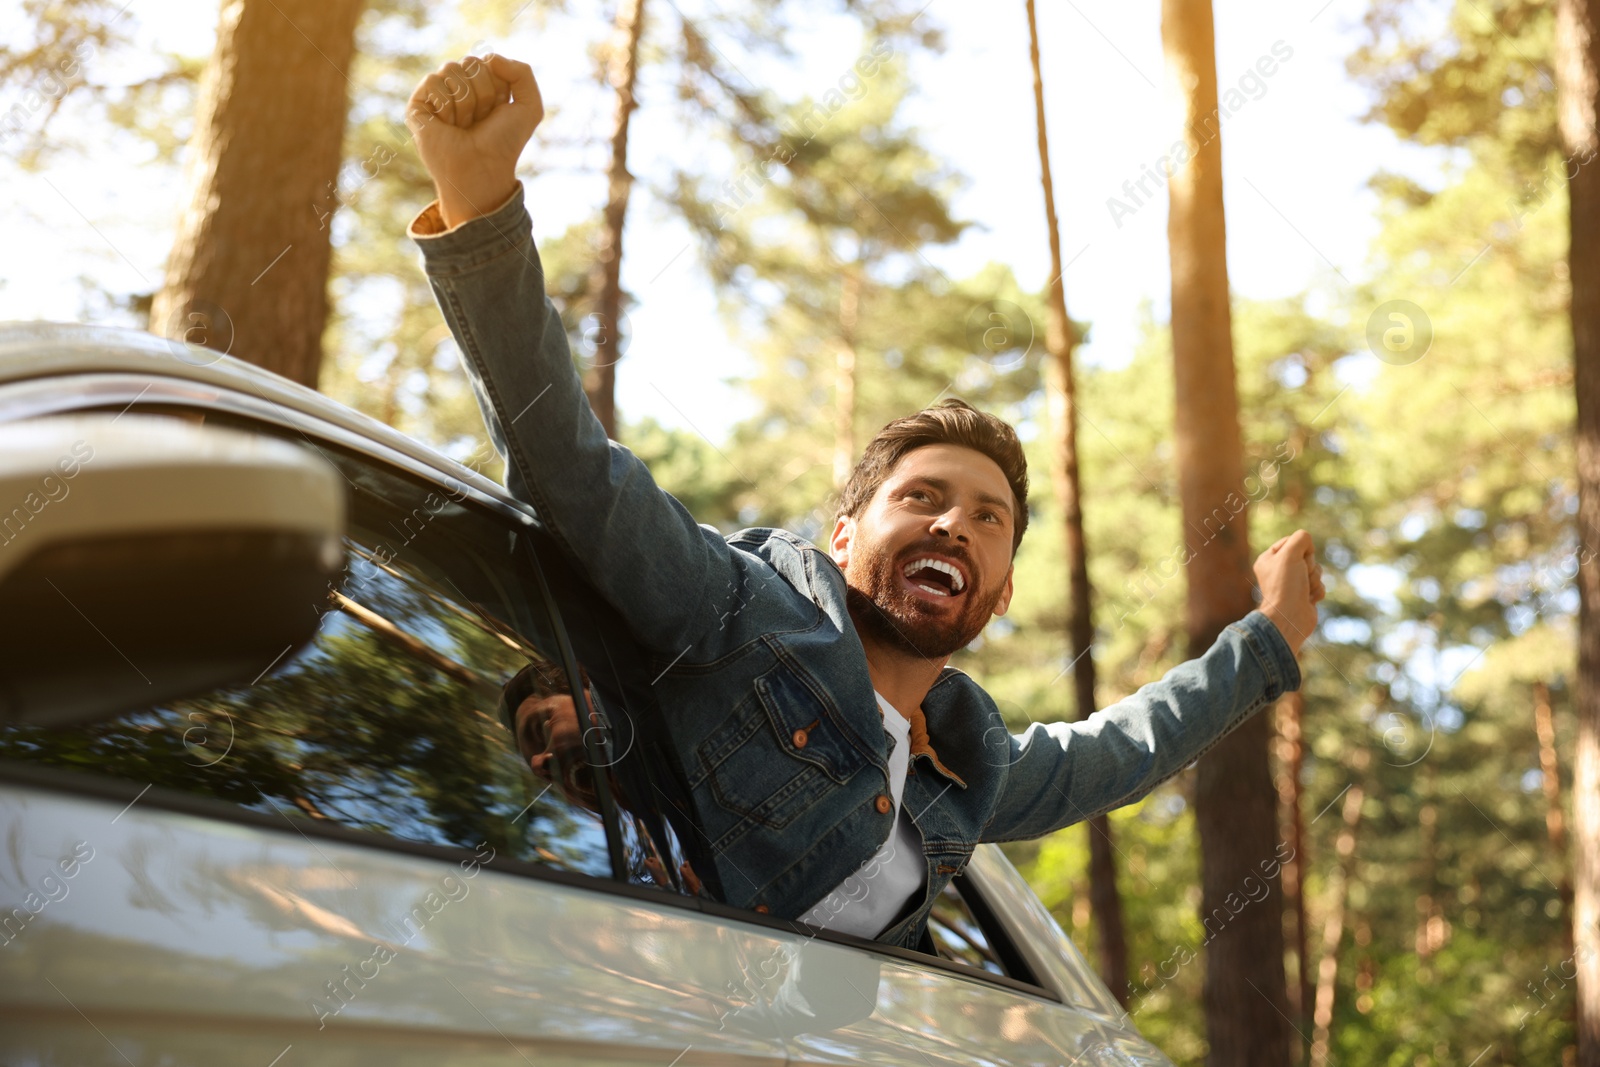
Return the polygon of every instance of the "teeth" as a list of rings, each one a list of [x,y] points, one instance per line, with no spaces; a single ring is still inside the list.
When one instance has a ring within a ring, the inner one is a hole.
[[[905,573],[908,577],[914,573],[925,568],[937,570],[950,576],[952,589],[956,593],[960,593],[964,588],[965,582],[959,570],[949,563],[931,558],[924,558],[915,560],[905,568]],[[940,589],[935,591],[947,596],[944,590]],[[930,587],[918,583],[923,589]]]

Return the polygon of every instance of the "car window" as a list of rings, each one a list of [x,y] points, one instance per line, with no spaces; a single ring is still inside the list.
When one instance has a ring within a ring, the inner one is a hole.
[[[930,912],[928,931],[939,957],[968,965],[999,975],[1008,974],[998,952],[991,945],[988,934],[980,924],[961,892],[953,881],[946,885]]]
[[[65,729],[0,725],[0,758],[117,778],[221,801],[301,827],[328,824],[408,842],[473,849],[604,878],[612,874],[604,823],[546,606],[513,528],[440,489],[430,489],[365,462],[325,452],[343,471],[351,486],[346,569],[324,602],[306,607],[322,620],[311,645],[263,669],[256,681],[181,700],[128,709],[115,718]],[[522,723],[538,744],[538,759],[530,760],[513,740],[507,686],[534,674],[544,679],[544,705]],[[206,589],[194,589],[194,608],[225,626],[238,606],[208,601]]]
[[[613,695],[608,697],[592,684],[588,690],[593,706],[599,708],[602,725],[596,732],[603,735],[602,751],[616,803],[620,842],[625,864],[625,877],[630,883],[660,888],[689,895],[701,895],[705,890],[662,809],[668,806],[662,763],[647,752],[648,744],[640,735],[631,712]]]
[[[640,650],[625,619],[591,587],[554,542],[535,531],[529,535],[578,662],[588,700],[597,715],[593,732],[615,801],[625,876],[632,884],[662,888],[677,893],[721,899],[708,851],[710,845],[691,817],[693,807],[679,777],[671,771],[676,759],[666,733],[665,718],[656,700],[653,679],[642,668],[649,658]]]
[[[1032,965],[988,900],[971,869],[966,873],[954,877],[941,894],[930,914],[928,938],[934,951],[941,957],[1036,987],[1043,988]]]

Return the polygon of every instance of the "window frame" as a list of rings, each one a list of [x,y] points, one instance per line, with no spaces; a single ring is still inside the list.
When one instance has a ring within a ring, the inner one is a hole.
[[[1008,977],[1027,985],[1043,987],[1035,968],[1015,942],[993,905],[985,896],[981,886],[966,873],[953,876],[951,884],[968,909]]]
[[[503,525],[527,556],[561,653],[562,667],[575,687],[582,684],[571,642],[530,531],[541,528],[535,513],[477,473],[434,452],[428,460],[373,435],[378,432],[406,443],[414,451],[425,449],[383,425],[319,397],[308,398],[272,382],[284,399],[303,405],[296,409],[259,391],[246,392],[227,384],[156,374],[87,370],[76,373],[0,383],[0,424],[26,418],[97,411],[200,414],[246,431],[302,442],[320,453],[329,448],[430,489],[459,494],[461,502]],[[1050,1004],[1071,1007],[1061,994],[1039,981],[1031,965],[1018,971],[1035,976],[1033,983],[923,952],[777,918],[712,900],[628,881],[618,814],[607,782],[601,811],[612,869],[610,878],[568,871],[496,855],[482,867],[530,879],[686,911],[869,952],[925,970],[979,981]],[[77,772],[0,760],[0,782],[142,806],[281,833],[288,827],[305,836],[452,863],[477,855],[472,850],[405,840],[313,820],[299,823],[204,796]],[[1004,944],[1021,964],[1026,960],[980,891],[962,894],[992,945]],[[319,401],[351,422],[369,422],[360,430],[303,409]],[[584,738],[592,760],[595,744]]]

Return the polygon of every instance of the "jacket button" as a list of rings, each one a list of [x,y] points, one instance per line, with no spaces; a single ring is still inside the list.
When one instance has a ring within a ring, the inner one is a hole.
[[[770,910],[769,906],[762,904],[756,906],[754,910],[758,913],[763,914],[768,914]]]
[[[891,798],[887,795],[881,794],[875,798],[875,806],[877,811],[881,814],[887,814],[892,811],[893,805]]]
[[[808,736],[806,730],[798,729],[793,732],[792,739],[793,745],[797,748],[804,748],[808,741]]]

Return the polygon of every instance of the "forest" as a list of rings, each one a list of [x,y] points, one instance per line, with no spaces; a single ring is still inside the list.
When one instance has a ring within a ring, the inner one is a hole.
[[[1013,609],[953,660],[993,693],[1011,724],[1086,717],[1196,654],[1252,606],[1248,561],[1297,527],[1314,534],[1329,593],[1301,661],[1305,684],[1142,802],[1007,852],[1148,1037],[1180,1064],[1600,1064],[1600,167],[1600,0],[1359,0],[1285,5],[1282,30],[1198,0],[1139,3],[1149,40],[1122,40],[1106,5],[1010,0],[992,15],[912,0],[192,0],[160,13],[142,0],[10,0],[0,48],[0,175],[12,235],[0,252],[0,320],[51,317],[128,326],[222,350],[315,388],[492,476],[502,472],[405,227],[434,195],[402,119],[413,85],[447,58],[493,50],[533,61],[550,114],[521,165],[550,286],[600,422],[705,524],[827,534],[837,491],[869,437],[888,420],[954,394],[1019,426],[1034,473],[1032,535],[1020,546]],[[1323,55],[1354,108],[1326,159],[1291,119]],[[1135,89],[1169,121],[1140,138],[1119,183],[1079,180]],[[1316,207],[1284,210],[1280,189],[1342,167],[1361,185]],[[1263,296],[1278,253],[1230,214],[1239,203],[1275,227],[1283,264],[1313,262],[1292,287]],[[1006,124],[937,130],[952,93],[932,80],[964,82],[974,112],[1005,112]],[[1225,167],[1235,132],[1280,145],[1281,173]],[[1137,272],[1094,258],[1121,238],[1156,252]],[[1078,74],[1067,49],[1108,86],[1101,94],[1049,92]],[[1015,175],[1015,204],[971,194],[1000,170]],[[954,30],[980,18],[1004,29],[979,51]],[[70,295],[41,303],[27,275],[67,278]],[[1026,220],[985,239],[1004,211]]]

